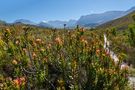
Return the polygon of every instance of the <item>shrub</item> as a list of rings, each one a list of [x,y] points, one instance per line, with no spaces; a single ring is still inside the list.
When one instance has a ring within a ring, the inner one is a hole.
[[[121,70],[120,67],[122,60],[119,60],[119,64],[115,64],[111,58],[106,52],[103,47],[103,37],[95,33],[91,33],[89,37],[85,35],[85,31],[78,28],[72,31],[55,31],[51,30],[49,35],[43,33],[39,35],[38,30],[36,34],[32,28],[24,27],[22,31],[19,34],[12,29],[7,29],[0,32],[0,57],[1,61],[0,66],[2,72],[4,72],[0,74],[0,82],[1,80],[0,89],[15,89],[17,90],[22,89],[28,90],[26,89],[38,90],[36,89],[63,90],[115,90],[116,88],[120,90],[124,90],[127,85],[128,79],[128,72],[127,67]]]

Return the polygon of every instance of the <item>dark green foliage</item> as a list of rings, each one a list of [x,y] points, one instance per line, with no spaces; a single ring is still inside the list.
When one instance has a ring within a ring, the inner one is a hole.
[[[129,39],[131,46],[135,47],[135,28],[129,28]]]

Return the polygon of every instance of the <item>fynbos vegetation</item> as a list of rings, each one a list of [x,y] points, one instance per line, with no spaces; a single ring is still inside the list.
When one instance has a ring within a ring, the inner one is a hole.
[[[121,51],[117,51],[117,55],[119,60],[116,64],[109,54],[104,48],[104,38],[103,33],[96,30],[92,31],[85,30],[82,28],[77,27],[75,30],[43,30],[39,30],[26,26],[22,28],[18,26],[13,27],[6,27],[0,31],[0,65],[0,89],[9,90],[37,90],[41,89],[48,90],[118,90],[123,90],[127,88],[128,84],[128,66],[124,65],[121,65],[125,57]],[[114,28],[112,33],[105,31],[108,37],[111,39],[113,35],[116,35]]]

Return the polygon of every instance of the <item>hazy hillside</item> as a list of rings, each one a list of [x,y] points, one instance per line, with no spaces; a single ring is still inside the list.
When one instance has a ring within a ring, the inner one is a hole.
[[[104,23],[104,22],[112,20],[122,16],[124,12],[125,11],[110,11],[106,12],[98,14],[93,14],[80,17],[81,18],[77,21],[77,25],[78,24],[82,26],[90,25],[91,23],[95,23],[100,24]]]
[[[49,27],[47,28],[51,27],[49,28],[53,27],[49,24],[45,22],[41,22],[36,26],[43,27]]]
[[[63,28],[64,26],[62,25],[66,24],[66,27],[74,27],[76,24],[76,20],[72,20],[66,21],[54,20],[56,21],[48,21],[47,23],[55,28]]]
[[[133,21],[132,16],[135,15],[135,11],[127,15],[112,21],[108,22],[97,27],[98,28],[107,29],[105,28],[110,28],[114,27],[120,29],[125,29],[129,26],[128,25],[133,23]]]
[[[85,27],[89,27],[98,26],[99,25],[107,22],[121,17],[126,15],[134,11],[135,9],[135,7],[133,7],[125,11],[109,11],[102,13],[97,14],[93,14],[81,16],[79,20],[78,19],[77,24]]]
[[[32,25],[36,25],[36,23],[29,20],[23,19],[19,19],[13,22],[15,23],[19,23]]]
[[[6,24],[6,22],[2,20],[0,20],[0,25]]]

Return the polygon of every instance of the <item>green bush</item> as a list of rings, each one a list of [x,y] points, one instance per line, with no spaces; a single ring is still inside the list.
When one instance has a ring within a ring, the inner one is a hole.
[[[110,56],[105,51],[103,47],[103,37],[91,32],[89,36],[85,35],[86,32],[82,29],[78,28],[76,30],[70,31],[64,30],[66,31],[59,31],[51,30],[46,34],[48,32],[42,33],[31,28],[25,27],[21,31],[17,31],[14,29],[5,29],[0,32],[0,69],[1,73],[0,74],[0,89],[17,90],[25,90],[29,89],[36,90],[40,89],[51,90],[114,90],[118,89],[119,90],[125,90],[128,83],[128,72],[127,67],[121,70],[120,67],[122,60],[120,60],[118,64],[114,63]],[[120,53],[119,56],[120,58]]]

